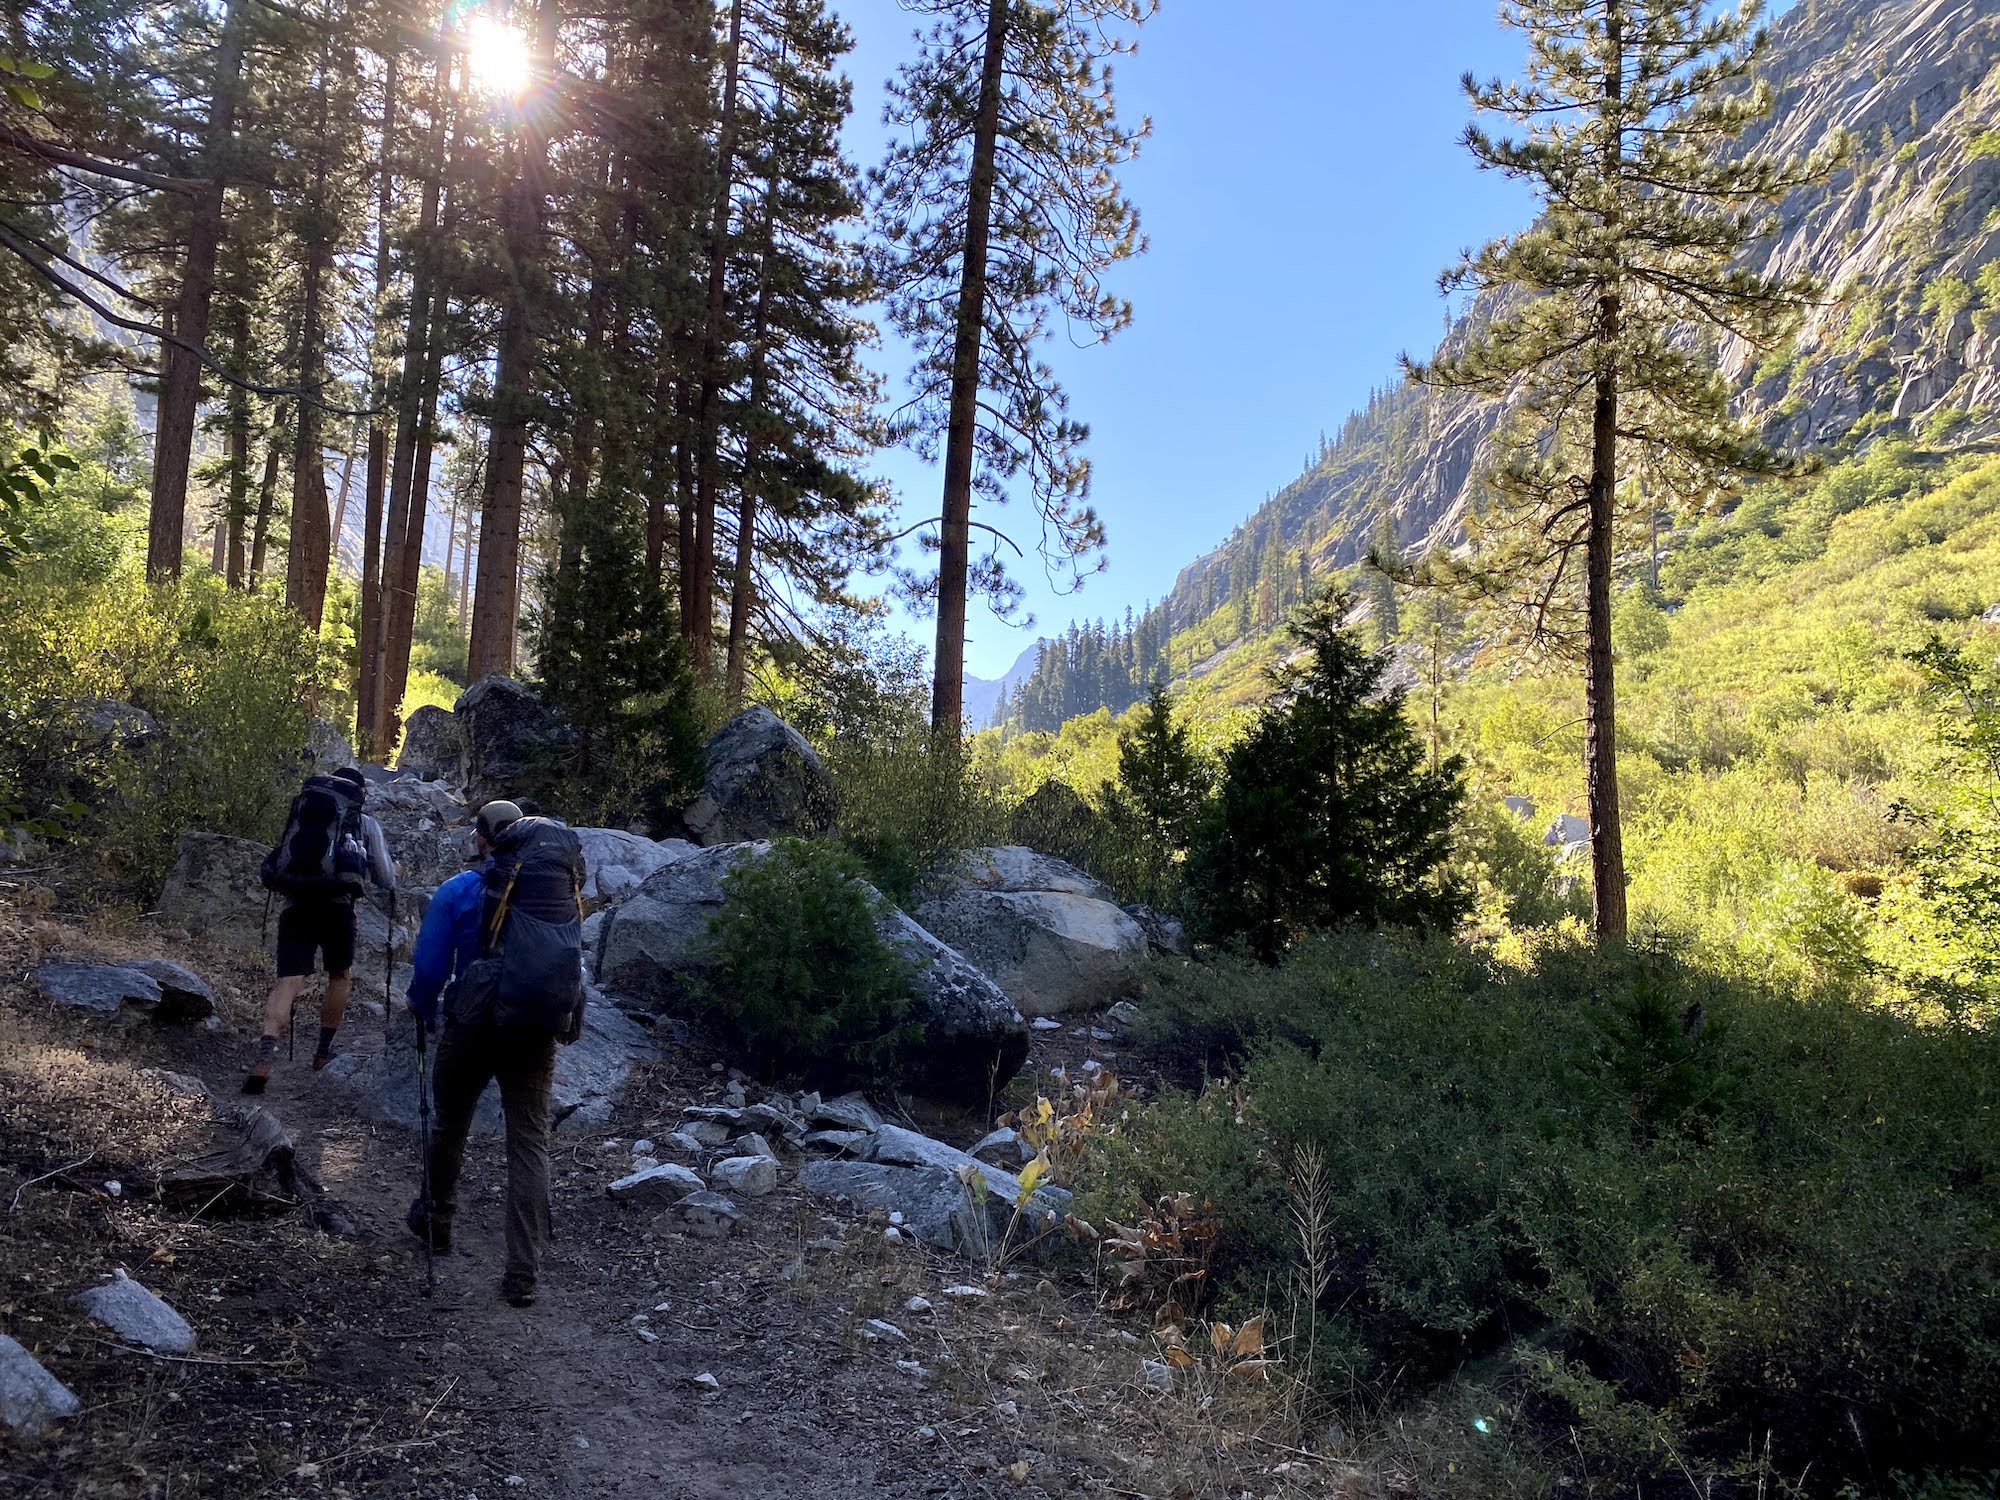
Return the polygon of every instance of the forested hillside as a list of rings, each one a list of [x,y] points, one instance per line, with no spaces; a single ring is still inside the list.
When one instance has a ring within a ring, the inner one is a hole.
[[[1758,245],[1747,263],[1810,273],[1823,282],[1823,297],[1787,348],[1757,356],[1732,341],[1717,352],[1745,412],[1765,419],[1772,440],[1797,452],[1848,451],[1891,433],[1944,452],[2000,434],[2000,377],[1994,370],[2000,314],[2000,10],[1991,0],[1800,0],[1776,20],[1761,71],[1777,94],[1771,120],[1746,132],[1741,149],[1804,152],[1835,130],[1851,133],[1848,164],[1824,183],[1795,191],[1780,206],[1778,231]],[[1357,568],[1372,548],[1410,556],[1460,542],[1501,409],[1474,396],[1396,382],[1348,417],[1303,474],[1256,510],[1221,546],[1188,564],[1165,599],[1123,634],[1168,644],[1103,680],[1094,658],[1059,653],[1020,694],[1032,704],[1062,704],[1064,716],[1137,702],[1156,673],[1201,685],[1204,701],[1239,705],[1259,697],[1277,626],[1309,587]],[[1384,615],[1396,609],[1383,580],[1355,571],[1353,582]],[[1490,312],[1479,302],[1466,308],[1443,348],[1457,349]],[[1013,728],[1056,729],[1040,710],[1010,719]],[[1698,518],[1661,513],[1661,534]],[[1628,558],[1628,577],[1648,572],[1643,553]]]

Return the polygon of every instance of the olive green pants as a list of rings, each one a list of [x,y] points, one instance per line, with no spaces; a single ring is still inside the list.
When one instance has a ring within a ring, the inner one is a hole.
[[[445,1022],[431,1077],[435,1117],[429,1164],[432,1214],[448,1225],[455,1215],[457,1186],[462,1173],[468,1134],[480,1098],[490,1082],[498,1081],[505,1120],[508,1173],[506,1224],[506,1272],[509,1278],[534,1283],[550,1235],[548,1137],[556,1043],[552,1037],[503,1028]]]

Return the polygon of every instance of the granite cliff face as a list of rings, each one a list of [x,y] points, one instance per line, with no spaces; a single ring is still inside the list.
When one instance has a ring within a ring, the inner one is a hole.
[[[1761,71],[1776,93],[1775,109],[1743,141],[1743,149],[1805,155],[1838,130],[1852,137],[1848,163],[1826,183],[1796,192],[1780,206],[1778,231],[1753,249],[1750,264],[1814,274],[1827,291],[1791,346],[1766,355],[1734,342],[1717,351],[1746,413],[1765,422],[1774,441],[1791,448],[1823,448],[1897,431],[1938,446],[2000,436],[2000,0],[1798,0],[1773,26]],[[1372,542],[1392,540],[1405,549],[1458,542],[1500,413],[1494,402],[1398,384],[1354,414],[1312,467],[1253,514],[1226,543],[1185,567],[1164,604],[1172,629],[1184,630],[1239,599],[1250,560],[1297,552],[1316,579],[1363,556]],[[1487,314],[1476,302],[1446,345]],[[1245,609],[1245,639],[1269,627]]]

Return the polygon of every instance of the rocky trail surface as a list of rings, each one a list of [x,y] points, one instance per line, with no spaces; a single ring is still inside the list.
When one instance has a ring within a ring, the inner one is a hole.
[[[556,1236],[537,1306],[517,1310],[499,1301],[501,1145],[474,1137],[454,1254],[436,1259],[434,1295],[425,1296],[423,1255],[400,1221],[414,1190],[415,1137],[305,1062],[313,1016],[301,1015],[299,1060],[281,1064],[262,1105],[295,1150],[295,1171],[206,1194],[218,1147],[242,1151],[246,1121],[236,1090],[266,977],[256,956],[104,919],[92,931],[0,901],[0,1331],[76,1399],[76,1411],[32,1434],[0,1424],[0,1496],[268,1496],[609,1497],[1281,1494],[1326,1492],[1337,1470],[1265,1438],[1269,1393],[1148,1384],[1146,1323],[1103,1312],[1088,1268],[992,1264],[935,1249],[876,1209],[803,1190],[799,1142],[785,1141],[776,1189],[733,1198],[741,1220],[721,1236],[669,1200],[617,1201],[606,1189],[634,1172],[636,1141],[715,1180],[717,1160],[746,1152],[744,1141],[668,1145],[689,1110],[723,1110],[742,1096],[712,1054],[662,1035],[658,1058],[639,1065],[602,1118],[557,1140],[551,1189]],[[179,962],[213,989],[215,1019],[188,1025],[184,1011],[81,1009],[52,1001],[38,978],[53,961],[119,965],[160,957]],[[150,1353],[88,1314],[75,1299],[123,1270],[187,1320],[191,1352]],[[1105,1046],[1085,1028],[1043,1025],[1037,1060]],[[381,1047],[381,1016],[358,1002],[341,1040],[352,1051]],[[977,1134],[984,1114],[930,1129]],[[0,1339],[0,1407],[11,1378]]]

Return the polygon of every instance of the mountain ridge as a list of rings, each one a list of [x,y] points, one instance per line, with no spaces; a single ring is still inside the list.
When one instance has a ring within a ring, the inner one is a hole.
[[[1773,24],[1760,72],[1775,90],[1773,113],[1746,133],[1739,149],[1801,155],[1840,130],[1853,138],[1849,160],[1824,183],[1795,191],[1778,207],[1778,231],[1751,248],[1745,264],[1815,275],[1828,290],[1788,347],[1765,355],[1733,340],[1716,351],[1744,411],[1783,447],[1815,451],[1853,447],[1894,432],[1950,448],[2000,438],[2000,130],[1985,127],[2000,118],[2000,0],[1800,0]],[[1362,561],[1372,544],[1412,553],[1460,542],[1503,405],[1484,397],[1401,384],[1376,392],[1302,473],[1249,515],[1221,544],[1190,561],[1144,623],[1168,641],[1169,676],[1186,685],[1231,667],[1225,701],[1243,701],[1261,689],[1255,673],[1234,670],[1271,657],[1273,634],[1299,597]],[[1441,347],[1458,347],[1494,306],[1481,297],[1456,319]],[[1036,701],[1067,701],[1074,696],[1031,681]],[[1015,719],[1010,727],[1052,729],[1054,724]]]

